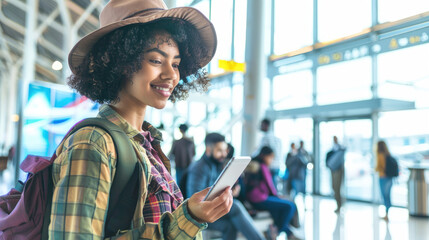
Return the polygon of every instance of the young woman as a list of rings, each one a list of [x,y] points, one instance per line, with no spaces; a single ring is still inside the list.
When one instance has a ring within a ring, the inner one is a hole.
[[[268,210],[270,213],[279,232],[285,232],[289,239],[299,239],[292,232],[289,226],[296,210],[295,204],[292,202],[278,197],[276,189],[273,183],[269,167],[274,158],[274,150],[266,146],[261,149],[259,154],[252,161],[246,171],[246,184],[247,200],[251,202],[254,207],[259,210]]]
[[[212,23],[194,8],[178,8],[167,10],[162,0],[111,0],[103,10],[100,16],[101,27],[80,40],[71,51],[69,57],[69,65],[73,72],[67,83],[83,95],[94,101],[102,104],[98,117],[107,119],[120,127],[129,137],[139,160],[139,169],[138,200],[130,227],[114,233],[112,237],[105,233],[110,186],[115,177],[116,163],[116,151],[111,137],[102,129],[95,127],[86,127],[79,130],[58,147],[56,159],[53,166],[54,189],[49,234],[49,239],[104,239],[109,237],[117,239],[201,239],[201,230],[206,227],[206,222],[213,222],[229,212],[233,199],[229,189],[212,201],[202,201],[208,189],[195,194],[189,199],[185,201],[176,183],[170,175],[169,162],[160,148],[161,134],[152,126],[144,120],[147,107],[163,109],[168,100],[174,101],[186,98],[189,90],[205,90],[209,82],[205,72],[201,70],[213,57],[216,46],[216,36]]]
[[[381,193],[383,198],[386,211],[384,218],[387,222],[388,218],[388,213],[391,206],[391,195],[390,197],[391,190],[393,183],[392,177],[390,177],[386,176],[385,172],[386,166],[386,158],[391,156],[388,148],[386,143],[384,141],[380,141],[377,143],[377,147],[376,151],[377,155],[376,172],[377,171],[379,175],[379,181]]]

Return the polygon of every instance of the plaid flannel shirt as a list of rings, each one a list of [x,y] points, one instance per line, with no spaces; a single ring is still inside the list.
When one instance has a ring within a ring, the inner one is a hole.
[[[153,148],[151,143],[155,140],[151,135],[150,131],[142,132],[142,134],[145,137],[142,146],[146,150],[146,154],[152,165],[150,170],[152,178],[148,188],[149,193],[143,211],[145,222],[151,222],[158,223],[163,212],[173,212],[183,201],[183,196],[178,186],[162,162],[157,151]]]
[[[51,222],[49,228],[49,239],[104,239],[104,226],[107,213],[110,187],[115,175],[116,153],[112,138],[102,129],[95,127],[86,127],[79,130],[67,139],[58,147],[56,152],[58,157],[52,167],[52,172],[54,184],[54,189],[51,214]],[[143,211],[148,194],[148,186],[152,178],[149,170],[148,176],[141,170],[140,195],[131,225],[131,230],[122,231],[110,239],[122,239],[126,240],[135,239],[202,239],[201,230],[206,228],[207,224],[200,224],[190,216],[187,207],[187,201],[185,201],[172,212],[164,212],[158,223],[145,223]],[[150,169],[151,165],[145,150],[141,145],[144,137],[108,105],[102,105],[98,117],[105,118],[119,126],[129,137],[132,144],[136,151],[139,161],[142,165],[142,169]],[[160,147],[161,133],[145,121],[143,129],[150,132],[154,139],[153,146],[168,171],[170,170],[170,164]]]

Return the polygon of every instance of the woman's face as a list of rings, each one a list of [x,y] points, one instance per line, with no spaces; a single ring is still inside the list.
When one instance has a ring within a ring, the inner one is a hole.
[[[270,154],[265,156],[263,160],[266,165],[269,166],[270,166],[272,162],[274,159],[274,153],[272,153]]]
[[[145,50],[141,69],[133,75],[131,83],[126,86],[123,94],[125,94],[134,102],[140,105],[149,106],[159,109],[164,108],[169,98],[180,79],[179,66],[181,60],[178,45],[168,32],[159,32],[155,34],[153,43]]]

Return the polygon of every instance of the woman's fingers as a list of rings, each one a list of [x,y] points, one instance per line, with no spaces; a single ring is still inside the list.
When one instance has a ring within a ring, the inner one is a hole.
[[[231,190],[229,187],[223,191],[222,194],[217,197],[211,201],[203,201],[203,200],[207,193],[209,188],[195,194],[188,200],[188,208],[192,216],[197,220],[201,222],[213,222],[215,221],[229,212],[232,205],[233,199]]]
[[[233,202],[233,198],[229,198],[231,199],[228,199],[220,205],[213,210],[213,212],[217,214],[218,213],[222,216],[228,213],[230,210],[232,206]]]
[[[209,216],[212,216],[210,220],[215,221],[223,216],[229,212],[232,206],[233,200],[233,198],[228,188],[225,192],[218,197],[213,200],[212,203],[211,209],[212,209],[209,214]]]
[[[225,202],[228,198],[232,198],[232,192],[230,187],[229,187],[225,189],[220,195],[216,197],[212,200],[207,202],[214,205],[212,207],[216,208],[217,207]]]

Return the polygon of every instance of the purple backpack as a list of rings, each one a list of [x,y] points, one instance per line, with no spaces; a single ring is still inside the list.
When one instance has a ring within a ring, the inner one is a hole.
[[[29,173],[25,185],[21,182],[22,189],[13,189],[6,195],[0,197],[0,239],[41,239],[41,235],[44,221],[44,215],[47,205],[49,195],[48,191],[53,189],[47,185],[51,182],[50,176],[50,168],[48,168],[56,158],[55,153],[51,159],[47,158],[29,155],[21,164],[20,167],[25,172]]]
[[[6,195],[0,196],[0,240],[30,240],[48,239],[48,228],[50,221],[50,217],[53,189],[53,185],[51,169],[52,164],[57,157],[55,152],[51,158],[30,155],[21,163],[20,167],[23,171],[28,173],[27,179],[25,183],[19,181],[18,186],[12,189]],[[120,229],[127,229],[132,219],[137,199],[133,199],[134,206],[123,206],[125,201],[122,201],[125,189],[135,178],[137,157],[129,139],[125,133],[116,125],[105,119],[99,118],[90,118],[79,122],[66,134],[63,141],[79,129],[86,126],[96,126],[105,130],[112,137],[117,153],[118,159],[116,167],[116,176],[112,184],[109,199],[108,217],[106,223],[106,232],[116,233]],[[119,223],[113,220],[119,220]]]

